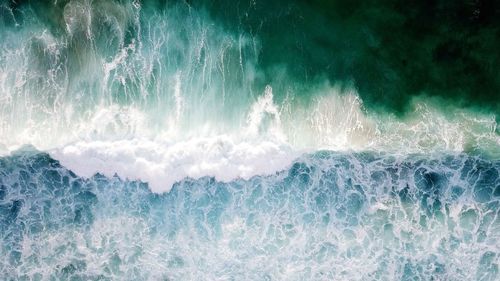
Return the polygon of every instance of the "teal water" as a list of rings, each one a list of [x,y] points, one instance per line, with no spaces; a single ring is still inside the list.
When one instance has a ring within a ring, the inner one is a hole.
[[[146,1],[54,1],[6,1],[2,9],[4,31],[12,31],[18,34],[30,28],[44,29],[59,40],[66,41],[68,33],[74,35],[66,50],[61,53],[61,57],[77,56],[81,59],[70,59],[72,75],[86,63],[87,51],[98,57],[112,58],[118,49],[128,45],[135,39],[163,53],[171,52],[170,64],[190,59],[185,50],[197,48],[190,41],[205,25],[207,40],[198,44],[198,58],[203,65],[214,47],[209,40],[216,40],[220,59],[223,52],[226,82],[239,84],[234,86],[241,87],[248,75],[245,71],[245,65],[255,63],[257,75],[251,78],[250,85],[262,87],[272,82],[282,93],[289,88],[302,89],[316,83],[323,78],[348,84],[354,82],[366,104],[372,109],[379,107],[400,113],[410,109],[408,104],[414,96],[422,95],[441,98],[460,106],[472,106],[477,110],[486,110],[498,115],[500,79],[494,67],[500,63],[497,51],[500,8],[495,1],[489,0],[460,2],[443,0],[439,1],[299,1],[295,0],[259,1],[166,1],[150,0]],[[162,39],[157,30],[174,26],[177,30],[169,51],[162,47],[170,41]],[[214,29],[208,25],[214,25],[230,36],[213,36]],[[68,24],[72,13],[80,15]],[[291,78],[283,82],[284,73]],[[94,50],[87,50],[89,45],[95,45]],[[239,71],[241,60],[244,68]],[[90,18],[86,12],[93,13]]]
[[[425,115],[434,115],[429,120],[444,119],[445,124],[435,130],[444,131],[458,122],[460,137],[467,139],[461,150],[470,150],[479,139],[489,139],[498,144],[499,79],[494,66],[498,64],[496,48],[498,44],[498,6],[489,0],[460,5],[445,1],[403,4],[396,1],[360,3],[349,1],[335,1],[330,3],[290,1],[196,1],[192,3],[184,1],[4,1],[1,6],[0,107],[2,145],[11,150],[28,143],[44,149],[56,147],[82,139],[118,139],[141,136],[176,135],[198,136],[208,131],[217,134],[243,131],[249,121],[248,113],[269,86],[272,90],[272,103],[277,109],[262,108],[263,123],[270,123],[279,115],[280,129],[290,143],[316,147],[335,146],[336,142],[310,143],[330,127],[351,127],[358,122],[366,129],[379,132],[384,136],[371,138],[382,139],[394,134],[406,138],[399,128],[411,126],[411,119],[422,107],[432,107]],[[359,102],[347,101],[333,112],[331,107],[321,108],[325,98],[335,100],[348,95],[359,97]],[[402,126],[386,120],[393,117],[407,123]],[[425,127],[434,125],[432,121],[425,120]],[[364,125],[363,116],[371,121]],[[299,132],[313,128],[313,132]]]

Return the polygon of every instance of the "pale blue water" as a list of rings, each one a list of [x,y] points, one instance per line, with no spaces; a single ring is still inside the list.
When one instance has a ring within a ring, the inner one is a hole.
[[[301,157],[287,170],[268,176],[222,183],[208,177],[197,180],[186,179],[176,184],[169,193],[152,194],[145,183],[133,182],[97,175],[89,179],[80,178],[44,153],[28,149],[0,159],[0,223],[1,251],[0,274],[4,280],[497,280],[500,225],[500,162],[461,154],[428,156],[416,155],[397,158],[393,156],[373,153],[338,153],[323,151]]]

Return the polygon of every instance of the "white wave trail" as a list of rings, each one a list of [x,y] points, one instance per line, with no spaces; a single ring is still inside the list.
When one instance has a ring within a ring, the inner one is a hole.
[[[226,134],[221,136],[197,138],[185,141],[169,143],[139,139],[112,141],[78,142],[52,151],[51,155],[57,159],[65,166],[82,176],[90,177],[98,172],[110,177],[116,174],[123,178],[146,181],[153,192],[164,192],[169,191],[174,183],[187,177],[198,178],[205,176],[214,176],[217,180],[226,182],[238,178],[247,179],[255,175],[267,175],[284,169],[298,156],[297,152],[292,151],[290,146],[268,140],[236,142]]]
[[[391,116],[368,114],[363,110],[361,101],[354,91],[344,93],[334,87],[327,88],[310,104],[306,106],[285,101],[279,105],[274,102],[272,89],[269,85],[248,109],[246,123],[234,128],[209,120],[194,127],[182,127],[182,120],[176,120],[182,110],[183,103],[179,103],[178,110],[167,116],[169,126],[155,131],[150,124],[147,112],[131,107],[103,107],[87,120],[73,125],[73,131],[51,136],[44,129],[37,126],[26,128],[22,138],[40,149],[48,152],[65,166],[82,176],[92,177],[95,173],[148,182],[152,190],[159,193],[169,191],[174,183],[188,177],[197,179],[208,175],[225,182],[240,178],[247,179],[256,175],[269,175],[287,168],[292,161],[305,152],[312,152],[323,149],[341,151],[383,151],[403,155],[414,153],[461,152],[486,153],[493,157],[499,157],[500,138],[495,131],[497,124],[492,116],[482,116],[461,110],[447,115],[426,103],[416,102],[414,113],[405,119],[399,119]],[[20,146],[6,144],[0,147],[4,155]]]
[[[221,180],[250,177],[259,174],[271,174],[286,167],[297,155],[318,150],[353,151],[374,150],[399,154],[439,152],[443,151],[484,153],[500,158],[500,137],[495,117],[460,109],[443,108],[438,102],[433,106],[431,100],[415,100],[413,113],[401,119],[384,112],[366,112],[353,84],[351,88],[319,80],[304,85],[289,75],[285,69],[276,69],[274,77],[267,77],[260,64],[261,42],[258,34],[232,31],[213,19],[207,11],[193,9],[186,3],[168,5],[163,13],[151,13],[141,7],[140,2],[76,1],[64,3],[61,17],[54,28],[41,23],[35,11],[26,9],[22,26],[0,28],[0,155],[8,154],[27,143],[49,153],[78,174],[89,176],[96,172],[149,182],[152,189],[157,192],[168,191],[174,182],[186,177],[213,176]]]
[[[323,149],[341,151],[383,151],[401,155],[416,153],[461,152],[486,153],[494,158],[499,157],[500,138],[495,132],[496,125],[494,117],[471,115],[461,111],[450,117],[425,104],[416,103],[413,115],[401,120],[388,116],[369,116],[362,109],[362,104],[355,93],[343,94],[334,91],[320,98],[308,108],[293,111],[295,115],[288,115],[283,106],[279,107],[273,101],[272,87],[267,87],[265,93],[250,107],[247,117],[247,124],[235,130],[225,132],[221,129],[209,127],[187,133],[180,130],[169,131],[155,135],[136,129],[145,126],[141,114],[136,113],[137,120],[128,122],[133,129],[125,130],[121,138],[106,137],[85,139],[62,145],[49,150],[53,157],[80,175],[90,177],[96,173],[112,176],[116,174],[122,178],[147,181],[154,192],[168,192],[174,183],[188,177],[197,179],[206,176],[212,176],[218,180],[226,182],[239,178],[247,179],[256,175],[269,175],[287,168],[292,161],[302,154]],[[94,131],[99,122],[93,122],[87,130]]]

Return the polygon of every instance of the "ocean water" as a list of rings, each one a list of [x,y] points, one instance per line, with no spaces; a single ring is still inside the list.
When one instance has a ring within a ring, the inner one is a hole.
[[[500,232],[500,162],[461,154],[445,154],[432,157],[417,155],[397,157],[381,153],[341,153],[321,151],[303,156],[293,162],[289,168],[269,176],[255,176],[247,180],[236,180],[225,183],[210,177],[181,180],[168,193],[154,194],[145,183],[98,175],[82,179],[45,153],[27,148],[1,159],[1,195],[2,275],[17,280],[242,280],[496,280],[498,276],[498,256]]]
[[[499,280],[500,255],[500,131],[498,126],[500,81],[495,66],[500,64],[497,53],[500,9],[494,0],[459,3],[452,1],[281,1],[194,1],[82,0],[26,1],[0,0],[0,280]]]

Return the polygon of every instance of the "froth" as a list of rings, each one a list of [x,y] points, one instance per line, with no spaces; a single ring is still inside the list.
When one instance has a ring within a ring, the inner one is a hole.
[[[194,280],[420,280],[498,280],[500,219],[498,215],[500,178],[500,163],[462,154],[446,154],[437,156],[419,155],[402,157],[373,153],[343,153],[319,152],[301,157],[286,170],[276,175],[222,183],[209,178],[183,180],[167,193],[153,194],[141,183],[100,176],[83,179],[70,172],[44,153],[20,153],[0,159],[0,217],[3,223],[0,232],[3,242],[0,252],[5,258],[0,260],[0,275],[6,279],[45,279]]]
[[[137,139],[113,141],[79,142],[51,151],[51,155],[57,159],[65,166],[83,176],[90,177],[99,172],[110,177],[116,174],[122,178],[146,181],[154,192],[162,192],[169,191],[174,183],[187,177],[198,178],[205,176],[212,176],[221,181],[228,181],[239,178],[247,179],[255,175],[267,175],[284,169],[299,154],[291,149],[287,144],[264,139],[246,140],[236,140],[224,135],[219,136],[196,138],[185,141],[170,142],[166,141],[152,141],[144,139]]]

